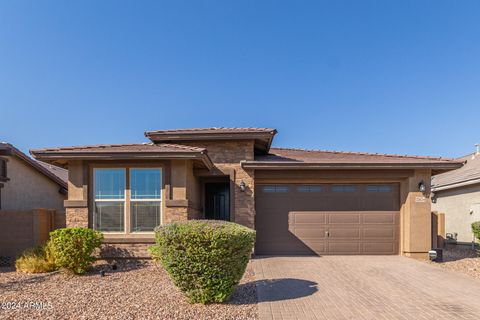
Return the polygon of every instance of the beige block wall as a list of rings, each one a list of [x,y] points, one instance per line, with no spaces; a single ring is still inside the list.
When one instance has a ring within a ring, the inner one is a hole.
[[[7,166],[7,175],[10,180],[4,183],[4,187],[1,189],[2,197],[2,210],[28,210],[38,208],[54,209],[60,214],[65,212],[63,202],[66,196],[59,193],[60,186],[30,166],[30,165],[14,156],[9,156]]]
[[[457,241],[468,243],[472,242],[474,238],[471,228],[471,222],[480,221],[480,184],[468,186],[436,192],[436,203],[432,203],[432,210],[445,214],[445,229],[446,233],[457,233],[458,235]]]

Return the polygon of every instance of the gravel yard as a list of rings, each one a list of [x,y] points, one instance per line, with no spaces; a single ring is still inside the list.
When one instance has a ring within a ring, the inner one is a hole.
[[[444,249],[443,254],[443,262],[438,263],[434,262],[429,262],[444,268],[457,272],[464,273],[475,278],[480,279],[480,258],[476,251],[467,246],[462,246],[448,245],[446,249]]]
[[[108,271],[105,277],[100,277],[99,269],[109,267],[104,264],[95,265],[95,270],[84,276],[73,276],[59,273],[28,275],[15,272],[13,268],[0,268],[0,319],[192,319],[257,319],[256,290],[254,283],[254,276],[253,267],[249,265],[241,283],[228,303],[220,304],[203,305],[195,304],[189,304],[180,291],[175,287],[162,267],[151,262],[140,264],[134,263],[119,265],[117,270]],[[11,302],[20,303],[21,309],[13,309]],[[37,306],[24,307],[31,302],[37,303]]]

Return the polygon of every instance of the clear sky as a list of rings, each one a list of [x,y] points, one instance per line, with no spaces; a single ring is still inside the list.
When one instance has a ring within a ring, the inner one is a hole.
[[[144,130],[210,126],[275,127],[279,132],[273,143],[277,146],[337,150],[452,156],[459,156],[473,151],[475,143],[480,141],[480,1],[403,0],[393,1],[278,1],[245,0],[229,1],[6,1],[0,1],[0,140],[7,141],[26,151],[31,148],[86,144],[144,142]]]

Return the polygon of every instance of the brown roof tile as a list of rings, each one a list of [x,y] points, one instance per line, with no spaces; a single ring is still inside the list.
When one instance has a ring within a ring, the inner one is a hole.
[[[442,172],[458,168],[463,164],[453,159],[447,158],[404,155],[373,153],[332,151],[324,150],[313,150],[282,148],[271,148],[269,154],[265,155],[256,155],[254,161],[244,161],[242,164],[244,168],[261,169],[318,168],[345,168],[343,169],[366,168],[376,169],[385,168],[430,168],[435,169],[435,172]]]
[[[450,158],[408,155],[389,154],[379,153],[351,152],[340,151],[320,150],[312,150],[289,148],[278,148],[272,147],[269,154],[265,155],[256,156],[254,161],[284,161],[303,162],[326,163],[338,162],[339,163],[364,163],[378,162],[387,163],[419,163],[423,162],[427,163],[434,162],[443,162],[450,163],[456,160],[454,159]]]
[[[151,159],[155,158],[172,159],[191,159],[198,160],[208,169],[212,168],[213,164],[207,153],[207,149],[203,148],[182,145],[162,143],[162,144],[145,143],[141,144],[110,144],[64,147],[40,149],[30,150],[30,153],[37,159],[58,165],[67,166],[69,160],[90,160],[94,159],[99,160],[122,159]]]
[[[57,152],[59,153],[70,152],[81,153],[112,153],[135,152],[205,152],[207,149],[196,147],[174,144],[163,144],[143,143],[141,144],[102,144],[96,145],[74,146],[39,149],[33,149],[29,151],[33,154],[42,153],[53,153]]]

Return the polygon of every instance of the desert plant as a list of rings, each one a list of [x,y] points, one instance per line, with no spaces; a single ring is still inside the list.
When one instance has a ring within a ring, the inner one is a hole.
[[[51,232],[50,235],[49,245],[51,248],[51,252],[56,265],[60,268],[70,271],[76,274],[83,274],[90,268],[95,259],[92,254],[93,254],[94,250],[100,247],[103,236],[101,232],[85,228],[62,228]]]
[[[44,246],[39,246],[25,250],[16,260],[15,264],[17,272],[32,273],[41,273],[50,272],[56,270],[56,266],[50,251],[49,245],[48,244]]]
[[[152,257],[160,261],[176,285],[184,292],[191,303],[197,303],[222,302],[228,299],[243,275],[252,252],[255,239],[255,231],[248,228],[231,222],[207,220],[190,220],[192,221],[174,223],[156,228],[156,244],[151,249]]]
[[[476,239],[480,241],[480,221],[476,221],[478,222],[473,222],[471,225],[472,231]]]

